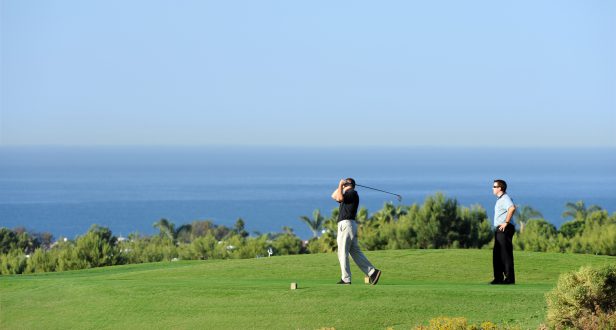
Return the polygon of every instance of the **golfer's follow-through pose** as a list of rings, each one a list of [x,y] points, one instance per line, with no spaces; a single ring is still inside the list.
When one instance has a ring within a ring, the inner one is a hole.
[[[515,232],[515,228],[513,222],[513,216],[516,208],[512,200],[506,192],[507,186],[506,181],[497,179],[493,184],[493,194],[498,197],[495,206],[494,224],[495,230],[495,236],[493,252],[493,263],[494,279],[490,284],[515,284],[514,264],[512,239]]]
[[[340,203],[337,234],[338,254],[342,276],[338,284],[351,284],[351,274],[349,262],[349,253],[357,265],[369,278],[370,284],[375,285],[378,283],[381,273],[382,272],[374,267],[361,251],[358,242],[356,216],[359,203],[359,198],[358,193],[354,190],[355,186],[355,180],[350,178],[340,180],[338,187],[332,194],[332,198]]]

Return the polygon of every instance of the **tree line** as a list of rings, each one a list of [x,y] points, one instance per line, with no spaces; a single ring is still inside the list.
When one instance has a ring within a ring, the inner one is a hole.
[[[245,222],[240,217],[232,227],[216,224],[211,221],[196,221],[178,226],[167,219],[161,219],[152,225],[160,231],[154,235],[131,234],[128,238],[115,237],[108,228],[94,225],[84,234],[73,240],[64,239],[54,242],[50,233],[31,233],[22,228],[14,229],[0,228],[0,274],[15,274],[71,270],[114,265],[177,260],[196,260],[263,257],[278,255],[333,252],[336,248],[336,240],[338,209],[334,209],[328,216],[321,214],[320,210],[314,210],[312,217],[302,216],[298,219],[312,230],[314,236],[306,241],[301,240],[290,227],[282,227],[282,232],[250,235],[245,229]],[[438,193],[426,198],[423,204],[403,205],[386,204],[378,211],[371,213],[365,208],[360,208],[357,218],[360,243],[363,249],[372,250],[417,248],[490,248],[493,240],[493,229],[485,209],[478,205],[467,207],[458,204],[457,200]],[[514,237],[515,250],[585,253],[616,255],[616,213],[611,214],[597,206],[586,207],[582,200],[575,203],[567,203],[563,217],[569,220],[558,229],[542,217],[541,213],[528,206],[519,206],[515,219],[519,231]]]

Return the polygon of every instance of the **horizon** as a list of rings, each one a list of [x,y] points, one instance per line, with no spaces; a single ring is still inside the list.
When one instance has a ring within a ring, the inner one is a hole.
[[[375,149],[379,148],[388,149],[470,149],[485,150],[501,148],[503,146],[493,145],[394,145],[390,144],[344,145],[321,145],[301,144],[297,145],[281,144],[0,144],[0,149],[37,148],[79,148],[81,149],[92,148],[164,148],[169,149],[176,148],[180,149],[185,148],[211,148],[220,149],[225,148],[236,149],[243,148],[247,149],[251,148],[260,149],[270,148],[291,149],[295,148],[304,149],[337,149],[341,148],[358,149]],[[508,149],[515,150],[578,150],[616,149],[616,145],[602,145],[580,146],[558,145],[553,146],[545,145],[534,145],[530,146],[520,145],[507,146]]]

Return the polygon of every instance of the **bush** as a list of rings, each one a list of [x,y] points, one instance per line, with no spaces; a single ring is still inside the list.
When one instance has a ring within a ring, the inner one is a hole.
[[[151,262],[170,261],[174,258],[178,258],[177,248],[169,238],[165,237],[150,237],[142,240],[136,244],[136,248],[133,253],[135,253],[142,262]]]
[[[276,255],[288,255],[299,254],[303,252],[302,242],[297,236],[290,234],[282,234],[275,238],[272,244]]]
[[[88,268],[86,262],[79,258],[77,249],[75,247],[73,242],[67,241],[69,242],[63,242],[59,244],[51,250],[57,257],[57,266],[56,270],[59,271],[75,270]]]
[[[117,239],[112,234],[108,228],[93,225],[86,234],[77,238],[76,243],[77,254],[80,260],[88,266],[85,268],[108,266],[119,264],[119,252],[116,246]]]
[[[268,256],[267,249],[269,245],[266,234],[259,237],[247,239],[243,238],[244,244],[240,245],[237,252],[239,258],[252,258]]]
[[[336,251],[337,247],[337,243],[336,238],[334,234],[330,232],[327,232],[320,237],[309,240],[307,247],[308,253],[328,253]]]
[[[561,275],[556,288],[546,294],[548,308],[547,313],[547,321],[549,326],[559,329],[572,327],[579,328],[586,328],[593,324],[610,324],[615,325],[616,301],[616,265],[608,265],[599,268],[583,267],[578,271]]]
[[[536,252],[551,251],[558,251],[558,231],[554,225],[542,219],[532,219],[527,221],[524,231],[515,235],[513,243],[515,248],[517,249]]]
[[[193,240],[186,251],[181,251],[180,258],[186,260],[190,259],[195,260],[220,259],[225,259],[227,256],[227,251],[223,249],[223,247],[219,245],[217,240],[210,232],[207,235],[199,237]]]
[[[473,324],[469,324],[466,318],[460,317],[438,317],[430,320],[428,326],[419,326],[414,329],[417,330],[508,330],[519,329],[519,326],[498,325],[492,322],[488,321],[483,322],[479,325]]]
[[[602,224],[599,222],[589,222],[585,227],[584,232],[570,239],[571,252],[580,253],[600,254],[616,256],[616,224],[612,223],[606,224]]]
[[[27,263],[27,259],[26,255],[17,250],[12,250],[8,254],[4,254],[0,255],[0,274],[22,274],[26,269]]]
[[[27,262],[27,266],[26,273],[47,272],[52,272],[56,270],[57,261],[53,253],[47,252],[38,247],[30,257]]]
[[[466,330],[468,327],[468,323],[466,319],[462,317],[450,318],[444,317],[440,317],[435,319],[430,320],[429,324],[428,329],[433,330]]]
[[[576,220],[572,221],[566,222],[562,224],[559,230],[562,235],[567,238],[571,238],[582,232],[583,232],[585,223],[584,221]]]
[[[581,329],[616,329],[616,313],[605,313],[598,309],[593,313],[584,312],[581,317],[578,323]]]

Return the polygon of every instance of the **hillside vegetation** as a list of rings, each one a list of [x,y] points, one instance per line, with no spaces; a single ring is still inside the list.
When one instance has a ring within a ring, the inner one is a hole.
[[[305,241],[299,238],[290,227],[283,227],[283,232],[250,235],[245,229],[245,222],[240,217],[232,228],[216,224],[208,220],[199,220],[177,226],[167,219],[161,219],[153,224],[159,231],[158,235],[146,236],[131,233],[128,238],[116,237],[109,228],[93,225],[88,232],[74,240],[62,239],[52,243],[52,234],[31,233],[23,228],[10,229],[0,227],[0,274],[15,274],[75,270],[97,267],[162,261],[228,259],[263,257],[269,255],[289,255],[311,253],[328,253],[336,250],[338,209],[334,209],[327,219],[318,209],[313,212],[312,219],[302,215],[298,220],[309,226],[315,237]],[[466,207],[458,204],[457,200],[438,193],[433,196],[428,196],[422,205],[394,205],[388,202],[374,214],[361,207],[357,216],[360,244],[364,250],[461,248],[481,248],[490,246],[493,241],[493,228],[485,210],[477,205]],[[610,214],[596,205],[586,206],[582,200],[575,203],[567,203],[563,217],[572,218],[558,229],[552,224],[541,218],[541,213],[531,207],[523,206],[514,218],[519,230],[513,238],[514,250],[553,252],[566,252],[611,255],[616,255],[616,213]]]

